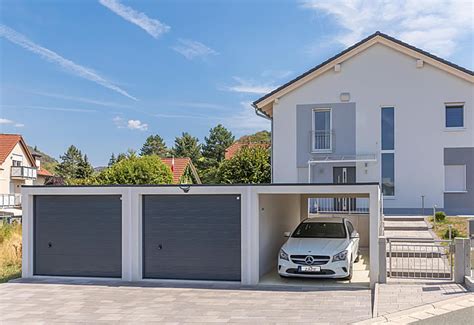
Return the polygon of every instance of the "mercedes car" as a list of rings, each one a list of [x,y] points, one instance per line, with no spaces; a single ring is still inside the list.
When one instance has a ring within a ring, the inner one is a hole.
[[[358,261],[359,251],[359,235],[350,221],[345,218],[337,217],[325,218],[317,217],[306,219],[300,223],[296,229],[291,233],[284,233],[288,239],[280,250],[278,258],[278,271],[280,276],[285,277],[299,277],[332,278],[351,279],[353,274],[353,264]]]

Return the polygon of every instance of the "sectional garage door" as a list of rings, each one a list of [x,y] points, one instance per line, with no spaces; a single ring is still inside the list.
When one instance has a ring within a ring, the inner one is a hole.
[[[239,195],[145,195],[143,199],[143,278],[206,280],[216,280],[239,281],[241,277],[241,203]]]
[[[67,276],[120,277],[121,273],[121,201],[119,195],[97,195],[93,196],[81,195],[43,196],[35,196],[34,203],[34,275]]]

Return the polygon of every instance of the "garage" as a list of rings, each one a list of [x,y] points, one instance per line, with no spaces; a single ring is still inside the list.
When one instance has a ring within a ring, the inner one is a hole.
[[[55,276],[104,277],[121,277],[122,257],[122,242],[121,229],[122,225],[121,202],[120,195],[39,195],[34,197],[34,275]]]
[[[241,195],[143,195],[143,278],[190,280],[208,280],[241,281]]]

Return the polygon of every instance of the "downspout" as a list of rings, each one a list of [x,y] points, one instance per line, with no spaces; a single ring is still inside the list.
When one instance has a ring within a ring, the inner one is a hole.
[[[273,161],[273,147],[274,149],[273,142],[273,119],[259,110],[257,106],[253,103],[252,102],[252,106],[255,110],[255,114],[258,116],[268,120],[271,122],[271,152],[270,156],[271,162],[271,183],[273,183],[273,176],[274,174],[273,170],[274,166]]]

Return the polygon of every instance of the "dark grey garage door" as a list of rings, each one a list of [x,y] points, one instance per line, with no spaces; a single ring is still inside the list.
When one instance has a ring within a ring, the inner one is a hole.
[[[34,203],[34,275],[69,276],[121,277],[121,203],[120,196],[99,195],[95,196],[72,195],[68,196],[35,196]]]
[[[207,280],[220,280],[239,281],[241,274],[241,212],[240,195],[146,195],[143,199],[143,273],[145,278],[178,279]]]

